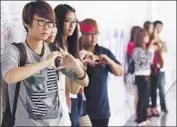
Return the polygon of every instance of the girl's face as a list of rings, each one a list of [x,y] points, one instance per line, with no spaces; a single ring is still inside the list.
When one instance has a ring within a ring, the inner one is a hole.
[[[55,39],[57,32],[57,28],[55,26],[52,30],[50,35],[46,41],[48,43],[53,43]]]
[[[74,12],[69,11],[66,15],[64,23],[64,36],[71,36],[73,33],[75,29],[77,24],[77,20]]]

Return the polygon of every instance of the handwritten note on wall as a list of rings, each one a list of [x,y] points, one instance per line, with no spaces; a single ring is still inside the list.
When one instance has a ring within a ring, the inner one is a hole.
[[[4,49],[8,47],[8,45],[12,43],[13,42],[22,42],[24,41],[26,36],[26,32],[23,26],[22,21],[22,10],[26,2],[21,2],[2,1],[1,4],[1,56],[3,55]]]

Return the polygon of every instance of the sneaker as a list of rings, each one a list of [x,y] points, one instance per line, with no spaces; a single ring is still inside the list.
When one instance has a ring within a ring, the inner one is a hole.
[[[148,126],[151,122],[150,121],[150,120],[147,120],[145,121]]]
[[[139,122],[138,126],[147,126],[147,122],[145,121],[144,121],[140,123]]]

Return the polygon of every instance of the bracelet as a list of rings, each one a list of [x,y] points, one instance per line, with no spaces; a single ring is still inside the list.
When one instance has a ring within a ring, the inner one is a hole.
[[[74,71],[74,75],[75,75],[77,79],[82,80],[86,77],[86,71],[82,70],[84,71],[84,75],[82,77],[78,77],[75,73]]]

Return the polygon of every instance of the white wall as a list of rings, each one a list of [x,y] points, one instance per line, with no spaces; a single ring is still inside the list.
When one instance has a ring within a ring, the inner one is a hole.
[[[168,89],[176,77],[176,1],[154,1],[153,4],[153,20],[159,19],[159,20],[163,21],[164,25],[163,33],[165,40],[166,41],[168,50],[166,62],[167,63],[166,74],[166,89]]]
[[[165,36],[167,40],[169,49],[168,62],[170,66],[167,71],[167,83],[170,83],[167,86],[176,78],[176,66],[175,68],[176,62],[176,2],[168,1],[170,2],[160,1],[156,2],[148,1],[48,1],[53,8],[57,5],[63,3],[68,4],[72,6],[76,9],[76,13],[79,20],[83,20],[85,18],[92,18],[96,19],[99,25],[101,33],[100,38],[99,44],[104,46],[110,49],[116,56],[119,61],[125,66],[125,54],[127,43],[129,39],[130,28],[134,25],[138,25],[142,26],[145,20],[154,20],[158,19],[164,21],[164,30]],[[124,87],[123,78],[110,75],[108,87],[111,111],[112,115],[110,121],[110,125],[120,126],[124,124],[134,111],[133,104],[133,97],[134,91]],[[13,5],[11,1],[2,1],[1,4],[1,53],[3,53],[4,46],[14,41],[19,42],[24,41],[26,34],[22,25],[21,16],[22,8],[28,1],[13,1]]]

